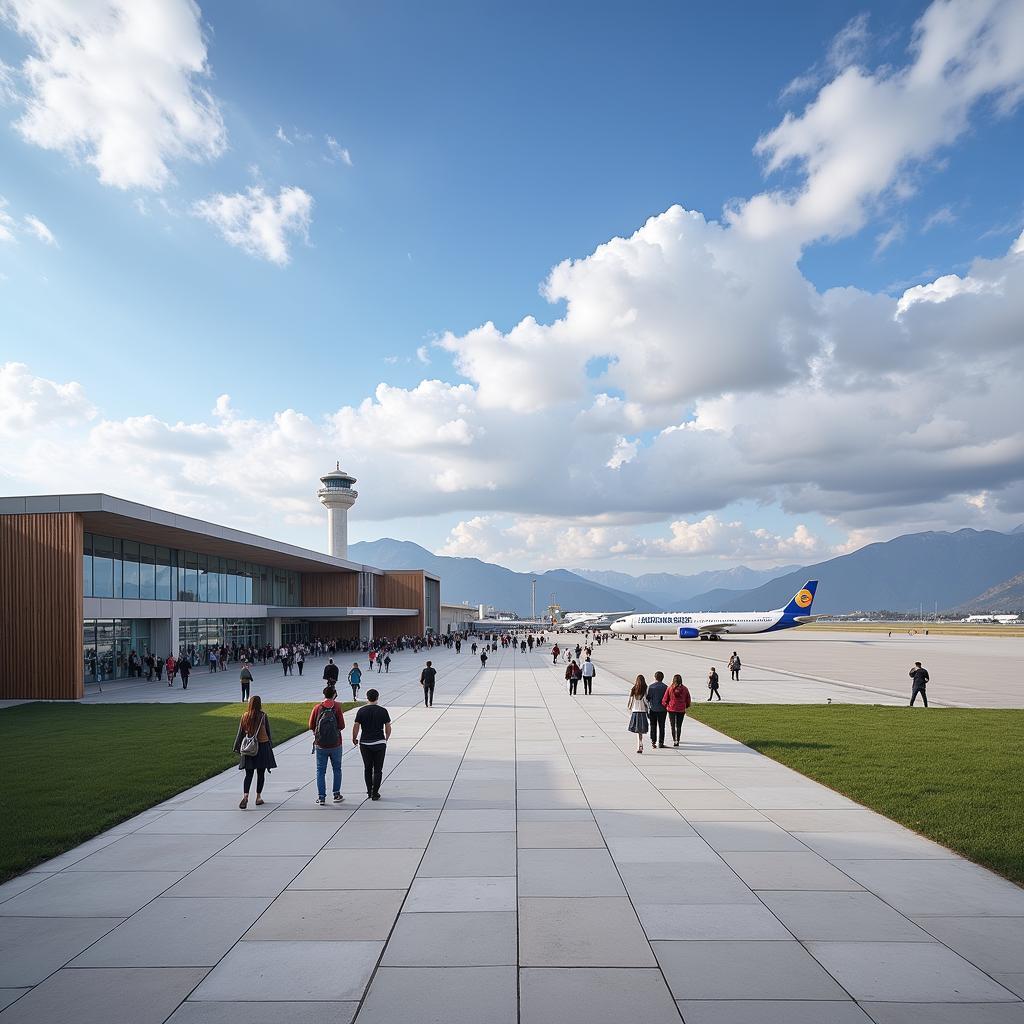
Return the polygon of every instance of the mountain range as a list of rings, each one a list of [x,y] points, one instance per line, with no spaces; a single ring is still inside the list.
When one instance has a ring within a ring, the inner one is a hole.
[[[537,580],[537,611],[542,614],[552,595],[564,611],[611,611],[734,611],[770,609],[784,605],[808,578],[820,580],[813,612],[831,614],[878,611],[911,612],[932,610],[971,613],[1021,610],[1024,606],[1024,529],[1023,525],[1010,533],[964,529],[953,532],[932,531],[906,535],[805,567],[786,566],[769,571],[745,567],[694,574],[653,573],[636,576],[614,571],[553,569],[542,573],[521,573],[477,559],[435,555],[417,544],[389,539],[354,544],[349,547],[349,558],[385,568],[424,568],[441,576],[443,600],[456,603],[487,604],[523,615],[530,614],[530,580]]]

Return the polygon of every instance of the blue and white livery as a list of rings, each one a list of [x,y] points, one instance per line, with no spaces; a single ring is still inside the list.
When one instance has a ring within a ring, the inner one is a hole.
[[[722,634],[757,634],[793,628],[813,621],[819,617],[810,613],[818,581],[810,580],[797,592],[785,607],[765,612],[733,613],[710,612],[680,613],[642,613],[627,615],[614,621],[610,628],[613,633],[629,636],[653,635],[678,637],[682,639],[719,639]]]

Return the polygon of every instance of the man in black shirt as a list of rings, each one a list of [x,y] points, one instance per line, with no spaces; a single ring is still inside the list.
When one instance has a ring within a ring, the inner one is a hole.
[[[647,697],[650,706],[649,715],[650,736],[652,749],[657,747],[665,748],[665,725],[667,713],[663,705],[663,699],[668,689],[664,681],[664,672],[656,671],[654,677],[654,681],[648,688]]]
[[[390,716],[387,710],[378,704],[379,692],[371,688],[366,692],[367,703],[357,711],[353,727],[352,742],[359,747],[364,764],[364,776],[368,797],[373,800],[380,799],[380,788],[382,777],[382,769],[386,754],[386,744],[391,735],[392,729]]]
[[[422,671],[420,681],[424,691],[424,696],[425,706],[430,707],[432,704],[436,678],[436,671],[432,666],[432,662],[428,660],[425,667]]]
[[[929,707],[928,706],[926,687],[930,677],[928,671],[924,668],[920,662],[915,662],[914,668],[910,670],[909,674],[913,681],[910,706],[914,705],[917,695],[920,694],[925,708]]]
[[[328,683],[336,688],[339,676],[339,670],[337,665],[333,661],[333,659],[329,659],[327,664],[324,668],[322,678]]]

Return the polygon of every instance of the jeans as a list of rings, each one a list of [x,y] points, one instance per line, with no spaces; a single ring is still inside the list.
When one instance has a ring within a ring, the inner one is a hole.
[[[265,777],[265,768],[245,768],[244,775],[243,791],[246,795],[249,793],[254,771],[256,776],[256,792],[258,797],[262,793]]]
[[[577,695],[578,678],[570,678],[569,683],[569,695]]]
[[[920,694],[924,705],[927,709],[928,704],[925,686],[914,686],[912,689],[912,693],[910,701],[910,706],[914,705],[917,695]]]
[[[248,701],[250,694],[250,682],[245,680],[241,681],[241,691],[242,701]]]
[[[333,785],[332,792],[336,795],[340,793],[342,782],[342,766],[341,762],[342,748],[341,746],[331,749],[316,748],[316,764],[318,796],[322,801],[326,796],[326,771],[329,760],[333,770]]]
[[[668,712],[673,743],[678,744],[681,738],[681,731],[686,712],[672,712]]]
[[[649,713],[650,733],[651,745],[653,746],[659,743],[659,733],[660,735],[660,745],[664,746],[665,734],[665,725],[667,714],[665,711],[652,711]]]
[[[431,683],[432,684],[424,684],[424,696],[425,706],[432,706],[435,684]]]
[[[386,754],[386,744],[375,744],[373,745],[360,745],[360,750],[364,765],[364,778],[368,795],[379,794],[382,777],[382,770]]]
[[[710,693],[708,701],[715,699],[721,700],[718,687],[716,686],[714,687],[709,687]]]
[[[592,689],[593,677],[584,675],[582,678],[584,685],[584,694],[592,694]]]

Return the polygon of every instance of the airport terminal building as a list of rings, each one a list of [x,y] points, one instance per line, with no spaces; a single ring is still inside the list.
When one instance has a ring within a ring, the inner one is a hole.
[[[344,513],[354,500],[353,479],[337,471],[324,476],[319,500],[329,508],[329,555],[102,494],[0,497],[0,635],[6,653],[0,699],[78,699],[87,683],[127,675],[129,653],[162,655],[211,646],[279,644],[316,638],[369,639],[440,631],[440,578],[421,570],[385,570],[352,562],[335,552],[348,536]],[[340,514],[332,493],[346,489]]]

